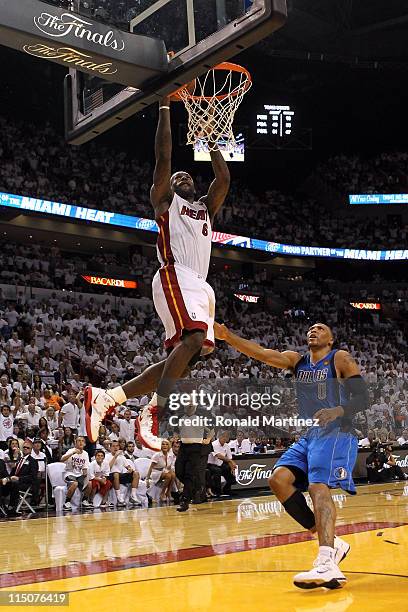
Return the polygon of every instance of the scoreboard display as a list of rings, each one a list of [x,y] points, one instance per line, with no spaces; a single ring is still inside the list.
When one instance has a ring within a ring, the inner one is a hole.
[[[256,134],[260,136],[272,136],[284,138],[293,134],[294,119],[295,113],[293,109],[288,105],[275,105],[265,104],[262,111],[256,115]]]

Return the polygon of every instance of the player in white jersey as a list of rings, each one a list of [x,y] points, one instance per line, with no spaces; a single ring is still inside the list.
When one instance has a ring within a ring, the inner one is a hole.
[[[149,405],[144,408],[137,421],[139,438],[144,445],[154,450],[160,450],[161,442],[158,436],[158,422],[163,413],[169,396],[178,380],[187,375],[189,368],[199,357],[212,351],[214,347],[214,332],[215,298],[213,290],[206,281],[211,253],[212,224],[228,193],[230,181],[230,174],[226,163],[216,144],[210,141],[211,161],[215,176],[207,194],[197,199],[193,178],[186,172],[181,171],[171,174],[172,141],[170,114],[170,98],[166,97],[159,104],[159,119],[155,142],[156,163],[151,191],[151,200],[159,230],[157,249],[161,267],[154,277],[152,286],[154,304],[165,328],[166,336],[165,346],[169,353],[167,359],[148,367],[143,373],[123,385],[107,391],[89,386],[85,392],[87,435],[92,442],[97,440],[101,421],[109,409],[133,397],[156,391]]]

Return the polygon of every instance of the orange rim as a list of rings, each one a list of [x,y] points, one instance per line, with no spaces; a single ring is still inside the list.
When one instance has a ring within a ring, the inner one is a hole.
[[[229,97],[236,97],[242,90],[245,92],[252,86],[252,77],[248,70],[242,66],[229,62],[223,62],[212,68],[212,70],[222,70],[241,73],[245,75],[246,79],[241,85],[231,92],[212,96],[198,96],[190,94],[186,95],[185,97],[191,100],[203,100],[210,101],[216,99],[223,100]],[[189,84],[185,84],[174,92],[170,97],[172,101],[183,101],[183,97],[180,95],[180,91],[184,90]]]

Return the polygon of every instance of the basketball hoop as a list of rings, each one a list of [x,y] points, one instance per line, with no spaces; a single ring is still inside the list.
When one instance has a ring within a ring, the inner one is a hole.
[[[236,64],[225,62],[214,67],[204,75],[177,90],[170,98],[175,101],[182,101],[188,113],[188,129],[187,144],[194,145],[199,140],[205,139],[208,143],[209,149],[214,150],[217,146],[217,142],[221,140],[233,149],[236,145],[232,126],[236,112],[245,94],[250,88],[252,84],[251,76],[247,69]]]

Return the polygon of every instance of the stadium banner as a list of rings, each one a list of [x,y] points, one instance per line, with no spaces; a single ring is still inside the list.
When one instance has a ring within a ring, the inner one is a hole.
[[[232,247],[261,251],[276,255],[300,257],[316,257],[348,260],[371,261],[399,261],[408,260],[408,249],[392,250],[372,250],[357,248],[350,248],[306,246],[290,245],[235,235],[221,232],[213,231],[212,236],[213,243],[219,246]],[[123,228],[148,231],[158,233],[158,226],[154,220],[100,210],[92,209],[80,206],[50,201],[31,197],[16,195],[0,192],[0,205],[21,210],[23,212],[31,212],[83,221],[103,224]]]
[[[352,302],[349,304],[356,309],[363,310],[381,310],[381,304],[379,303],[373,303],[365,302],[367,303],[358,302],[360,303]]]
[[[34,57],[54,62],[69,68],[73,68],[98,78],[136,88],[142,85],[149,79],[167,73],[168,65],[164,41],[156,38],[133,34],[103,23],[37,0],[19,0],[15,3],[8,0],[0,0],[0,44],[21,51]]]
[[[241,301],[251,303],[256,303],[259,301],[260,297],[258,296],[249,295],[245,294],[238,294],[236,293],[233,295]]]
[[[349,196],[349,202],[351,205],[380,204],[385,205],[389,205],[408,204],[408,194],[354,194]]]
[[[138,285],[136,281],[127,280],[123,279],[117,279],[97,276],[81,275],[82,278],[87,282],[94,285],[106,286],[113,287],[131,289],[136,289]]]
[[[272,473],[274,466],[278,459],[283,453],[279,452],[277,454],[269,453],[254,455],[234,455],[233,460],[237,464],[236,477],[237,484],[235,484],[231,487],[236,490],[253,489],[257,488],[268,487],[268,479]],[[366,460],[372,452],[372,450],[359,450],[355,467],[353,471],[353,479],[363,479],[367,478]],[[400,466],[404,473],[408,474],[408,449],[394,449],[392,452],[398,466]]]

